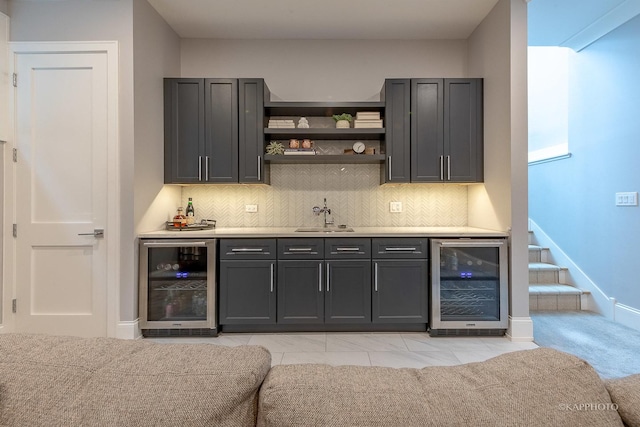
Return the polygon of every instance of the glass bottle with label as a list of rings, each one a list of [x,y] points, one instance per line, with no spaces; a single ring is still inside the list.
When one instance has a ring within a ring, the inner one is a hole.
[[[192,197],[188,199],[188,204],[186,210],[186,225],[190,225],[195,223],[195,213],[192,201]]]
[[[174,227],[184,227],[186,224],[186,217],[183,213],[183,209],[182,207],[178,207],[177,212],[173,219],[173,223]]]

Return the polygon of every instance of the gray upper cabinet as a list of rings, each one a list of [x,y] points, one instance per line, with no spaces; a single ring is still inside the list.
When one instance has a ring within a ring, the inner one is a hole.
[[[483,178],[483,110],[482,79],[411,79],[411,182],[481,182]]]
[[[444,180],[454,182],[483,182],[483,79],[444,79],[444,155],[446,156]]]
[[[166,78],[164,82],[165,116],[164,120],[165,134],[165,183],[199,183],[238,182],[238,79]]]
[[[204,148],[204,79],[164,79],[164,105],[165,165],[164,169],[165,183],[197,183],[201,181],[202,159]]]
[[[384,166],[381,170],[381,183],[406,183],[410,182],[410,129],[411,88],[409,79],[387,79],[385,83],[384,94],[386,105],[385,111],[386,133],[386,157]]]
[[[442,181],[444,177],[443,167],[445,154],[443,132],[444,119],[443,118],[444,108],[443,79],[412,79],[411,84],[412,97],[411,102],[412,119],[411,124],[411,149],[412,153],[411,166],[411,181],[418,182]]]
[[[265,169],[264,154],[264,96],[265,88],[263,79],[239,79],[239,174],[238,183],[269,183],[269,171]]]

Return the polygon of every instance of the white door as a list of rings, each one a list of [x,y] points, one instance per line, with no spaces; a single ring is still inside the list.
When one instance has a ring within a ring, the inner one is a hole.
[[[14,66],[17,74],[15,117],[17,155],[15,189],[15,220],[17,224],[15,285],[16,307],[15,330],[21,332],[84,336],[107,336],[107,241],[109,234],[107,227],[108,118],[109,114],[107,56],[104,52],[62,52],[40,53],[16,53]],[[104,229],[104,236],[93,235],[99,229]]]

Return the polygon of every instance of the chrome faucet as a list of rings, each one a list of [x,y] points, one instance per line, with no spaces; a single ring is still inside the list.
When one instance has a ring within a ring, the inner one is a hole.
[[[327,218],[327,214],[331,215],[331,209],[327,207],[327,200],[328,199],[324,198],[324,206],[325,207],[321,208],[319,206],[315,206],[312,208],[314,215],[320,216],[320,212],[324,214],[324,227],[328,227],[330,225],[334,224],[334,220],[333,219],[329,220]]]

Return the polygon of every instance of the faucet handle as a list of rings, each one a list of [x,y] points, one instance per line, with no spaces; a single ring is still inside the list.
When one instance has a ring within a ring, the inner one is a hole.
[[[312,209],[312,210],[315,215],[319,215],[322,210],[319,206],[314,206]]]

